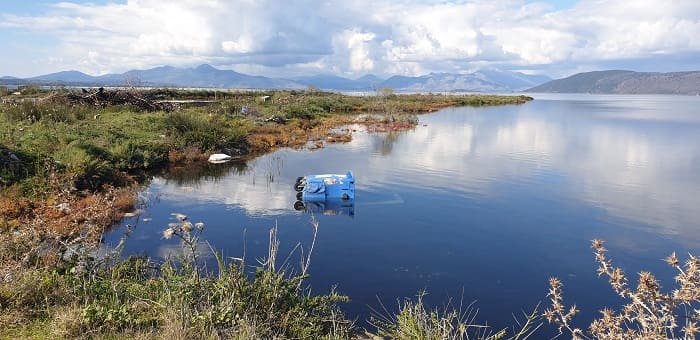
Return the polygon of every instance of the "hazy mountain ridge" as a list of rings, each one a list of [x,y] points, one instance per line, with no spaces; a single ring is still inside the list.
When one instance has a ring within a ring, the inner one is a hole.
[[[522,90],[549,80],[546,76],[534,76],[515,72],[495,70],[484,70],[468,74],[433,73],[419,77],[395,76],[385,79],[369,74],[356,79],[352,79],[331,75],[319,75],[287,79],[248,75],[229,70],[220,70],[206,64],[191,68],[180,68],[164,66],[143,70],[133,70],[118,74],[108,74],[94,77],[78,71],[63,71],[24,79],[7,77],[0,78],[0,83],[15,85],[19,83],[82,86],[163,86],[186,87],[221,88],[286,89],[299,89],[314,87],[326,90],[357,91],[373,91],[385,87],[389,87],[397,91],[428,92],[451,92],[455,91],[474,92],[512,92]]]
[[[527,92],[579,93],[622,94],[669,94],[692,95],[700,94],[700,71],[660,73],[654,72],[639,72],[624,70],[609,70],[580,73],[561,79],[553,80],[544,84],[527,89]]]

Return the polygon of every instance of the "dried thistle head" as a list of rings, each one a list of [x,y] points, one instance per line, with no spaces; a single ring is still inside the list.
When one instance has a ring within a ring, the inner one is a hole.
[[[203,222],[199,222],[195,224],[195,226],[200,232],[204,229],[205,225]]]
[[[605,251],[605,249],[603,246],[604,241],[599,239],[595,239],[591,240],[591,247],[597,251],[600,250]]]
[[[182,222],[186,220],[187,220],[187,216],[183,214],[179,213],[174,213],[176,214],[173,214],[178,220]]]
[[[624,291],[624,289],[627,283],[627,279],[625,275],[623,270],[620,268],[614,268],[609,274],[609,279],[610,283],[615,290],[619,293],[619,292]]]
[[[638,293],[648,295],[652,297],[660,296],[660,285],[651,272],[643,271],[639,273],[639,277],[637,291]]]
[[[543,315],[548,322],[551,323],[555,323],[556,318],[555,315],[554,311],[550,309],[545,309]]]
[[[689,255],[689,259],[687,260],[685,265],[686,273],[689,276],[693,276],[698,277],[700,273],[700,259],[697,257],[693,255]]]
[[[685,326],[682,330],[686,337],[686,339],[695,339],[695,334],[699,332],[700,330],[700,329],[695,321],[688,321]]]
[[[675,252],[674,252],[664,260],[668,263],[668,264],[675,267],[679,265],[679,261],[677,257]]]
[[[555,277],[551,277],[549,280],[550,287],[551,287],[550,291],[550,295],[553,295],[552,291],[559,291],[562,285],[561,281],[557,278]]]
[[[163,238],[168,239],[169,239],[173,236],[175,232],[174,229],[169,227],[163,231]]]

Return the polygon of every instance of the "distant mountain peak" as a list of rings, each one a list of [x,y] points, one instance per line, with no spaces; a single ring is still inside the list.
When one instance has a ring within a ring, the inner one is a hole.
[[[174,70],[178,69],[172,66],[166,65],[162,65],[164,66],[160,66],[149,69],[147,70],[155,70],[166,71],[170,70]],[[137,71],[139,70],[130,70],[132,71],[128,71],[128,72]]]
[[[220,71],[220,70],[215,68],[209,64],[205,64],[202,64],[196,67],[196,70],[201,71]]]
[[[365,75],[360,77],[355,80],[383,80],[383,79],[373,74],[367,74]]]

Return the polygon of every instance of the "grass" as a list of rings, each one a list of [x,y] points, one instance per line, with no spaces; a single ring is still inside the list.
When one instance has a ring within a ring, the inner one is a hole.
[[[529,337],[539,329],[540,325],[538,313],[538,306],[529,314],[524,314],[524,322],[513,328],[510,335],[509,329],[505,328],[495,331],[490,327],[475,322],[477,314],[474,303],[464,306],[460,303],[458,307],[452,305],[451,301],[443,308],[429,309],[422,300],[428,292],[420,292],[415,300],[407,299],[398,302],[398,312],[391,312],[382,304],[383,312],[374,311],[370,323],[376,328],[376,332],[366,332],[373,337],[396,339],[444,340],[453,339],[482,339],[486,340],[509,339],[525,339]]]
[[[212,251],[219,263],[215,272],[208,272],[196,256],[204,227],[202,223],[193,224],[183,215],[178,215],[178,222],[167,227],[163,236],[181,238],[184,254],[159,264],[146,257],[121,258],[120,250],[123,243],[107,256],[96,256],[97,244],[83,243],[57,265],[36,267],[23,271],[10,279],[0,281],[0,337],[54,337],[59,338],[98,337],[220,338],[348,338],[353,324],[345,318],[338,306],[349,299],[335,292],[315,296],[303,283],[308,277],[305,269],[294,270],[285,264],[276,264],[277,248],[276,227],[271,230],[270,253],[265,262],[251,273],[243,258],[228,263],[217,253]]]
[[[194,147],[206,152],[244,143],[247,131],[246,125],[236,120],[223,121],[220,116],[212,116],[189,110],[168,114],[162,112],[150,113],[135,112],[125,108],[94,109],[89,114],[73,115],[78,111],[87,109],[81,107],[70,109],[61,105],[25,103],[21,105],[2,109],[0,113],[0,135],[2,139],[0,146],[3,166],[0,178],[4,186],[20,184],[26,179],[38,176],[47,176],[45,163],[49,162],[62,177],[72,179],[78,189],[95,189],[114,178],[116,173],[153,168],[168,163],[168,151],[178,151]],[[53,111],[73,113],[57,120]]]

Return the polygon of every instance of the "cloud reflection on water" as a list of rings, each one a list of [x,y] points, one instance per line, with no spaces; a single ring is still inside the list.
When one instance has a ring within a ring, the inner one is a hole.
[[[340,163],[338,171],[351,166],[358,178],[358,191],[378,192],[399,185],[408,185],[431,190],[460,192],[464,195],[488,197],[495,195],[496,187],[503,185],[524,185],[536,190],[551,178],[563,178],[552,199],[578,201],[602,209],[612,217],[632,221],[664,234],[689,236],[700,239],[700,211],[697,198],[700,191],[700,117],[691,110],[700,103],[700,99],[667,97],[589,96],[583,99],[563,101],[545,99],[520,106],[448,109],[421,119],[426,125],[404,133],[377,135],[357,133],[351,143],[314,152],[284,151],[261,157],[249,166],[250,171],[219,180],[198,182],[191,191],[157,178],[154,182],[161,192],[189,203],[194,200],[240,206],[252,215],[276,215],[289,213],[295,198],[290,189],[295,177],[322,167],[333,168],[326,163]]]
[[[449,190],[457,188],[487,196],[493,193],[493,186],[504,183],[535,183],[548,175],[564,176],[570,197],[560,199],[576,199],[603,209],[612,216],[645,224],[659,232],[677,235],[700,237],[700,209],[698,204],[700,164],[700,116],[689,114],[688,104],[674,112],[674,97],[664,97],[665,103],[650,102],[655,111],[636,108],[624,111],[624,102],[597,103],[597,111],[590,111],[590,106],[574,105],[563,111],[538,112],[544,105],[521,106],[516,109],[452,109],[427,119],[428,125],[403,139],[401,146],[396,146],[389,162],[405,172],[422,173],[422,184]],[[387,172],[377,165],[379,171],[367,175],[373,178]],[[501,115],[492,119],[488,115]],[[503,116],[500,111],[510,111]]]

